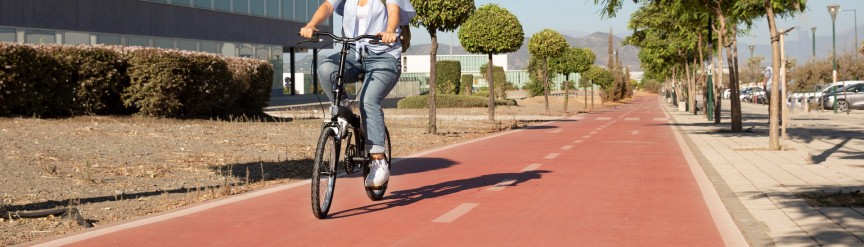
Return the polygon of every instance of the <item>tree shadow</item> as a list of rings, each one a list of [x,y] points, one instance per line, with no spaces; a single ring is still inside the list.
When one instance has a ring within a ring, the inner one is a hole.
[[[792,220],[796,222],[804,222],[823,219],[828,220],[838,225],[833,227],[815,227],[806,229],[809,236],[774,236],[778,246],[802,243],[810,243],[815,239],[821,246],[853,246],[861,243],[861,236],[853,235],[864,229],[861,225],[861,221],[864,217],[864,213],[860,210],[857,211],[851,207],[835,207],[821,206],[815,201],[806,199],[808,193],[829,194],[859,190],[863,187],[845,186],[819,186],[805,188],[790,192],[743,192],[742,201],[746,206],[746,198],[770,197],[779,206],[785,210],[797,212]],[[858,209],[864,205],[857,205]]]
[[[424,186],[412,189],[391,192],[391,194],[385,197],[383,201],[378,203],[332,213],[329,218],[336,219],[366,214],[402,206],[407,206],[422,200],[431,199],[440,197],[468,190],[476,189],[489,186],[503,186],[497,184],[503,181],[514,181],[508,185],[502,185],[509,187],[517,186],[520,184],[529,180],[540,179],[544,173],[548,173],[551,171],[539,170],[516,173],[508,173],[488,174],[477,177],[454,180],[431,185]]]

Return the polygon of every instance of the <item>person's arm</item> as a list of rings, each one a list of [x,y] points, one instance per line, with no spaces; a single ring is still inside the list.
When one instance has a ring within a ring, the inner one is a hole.
[[[332,4],[328,1],[324,1],[319,7],[314,14],[312,18],[307,25],[300,29],[300,35],[307,39],[312,37],[313,32],[318,31],[316,27],[320,23],[327,18],[334,12],[334,8]]]
[[[385,32],[381,32],[375,35],[381,36],[381,41],[385,43],[395,43],[397,40],[396,30],[398,26],[399,21],[399,12],[400,14],[399,6],[395,4],[386,4],[386,8],[388,13],[388,20]]]

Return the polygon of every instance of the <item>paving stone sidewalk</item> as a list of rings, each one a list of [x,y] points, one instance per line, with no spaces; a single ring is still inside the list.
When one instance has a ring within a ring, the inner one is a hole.
[[[663,103],[677,130],[681,132],[720,195],[726,207],[752,246],[864,246],[864,208],[854,207],[813,207],[798,196],[803,193],[822,192],[828,193],[846,192],[864,189],[864,110],[854,111],[850,114],[835,114],[831,111],[789,112],[788,139],[780,140],[785,151],[768,151],[767,106],[742,103],[745,133],[729,133],[729,104],[726,100],[721,125],[706,121],[704,116],[679,111],[671,105]]]

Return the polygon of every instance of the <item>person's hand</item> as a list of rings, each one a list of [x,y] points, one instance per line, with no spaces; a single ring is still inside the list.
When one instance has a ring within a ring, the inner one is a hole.
[[[307,39],[311,39],[313,35],[313,33],[319,31],[313,26],[304,26],[304,27],[300,29],[300,36]]]
[[[396,33],[394,32],[380,32],[377,34],[376,35],[381,37],[381,42],[389,44],[395,43],[396,42],[398,37]]]

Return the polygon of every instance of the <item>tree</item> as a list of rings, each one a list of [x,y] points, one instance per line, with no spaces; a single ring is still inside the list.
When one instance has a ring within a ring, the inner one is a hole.
[[[524,38],[524,32],[520,23],[516,17],[508,11],[495,4],[487,4],[480,7],[465,23],[460,29],[458,33],[461,45],[470,53],[475,53],[488,54],[488,64],[493,64],[492,55],[497,54],[508,53],[517,51],[522,45]],[[489,121],[495,121],[494,112],[494,90],[490,90],[489,97]],[[489,71],[487,81],[489,84],[489,88],[494,88],[494,73]],[[488,71],[493,69],[494,66],[488,66]]]
[[[430,35],[431,39],[430,64],[429,93],[429,121],[427,129],[427,133],[434,134],[437,132],[435,99],[436,89],[436,72],[437,50],[438,46],[437,37],[437,31],[447,32],[455,30],[470,17],[474,10],[475,5],[473,0],[409,0],[418,14],[411,20],[411,24],[416,27],[424,26]]]
[[[550,70],[557,74],[564,74],[565,78],[564,85],[565,91],[563,111],[567,112],[569,93],[569,89],[571,88],[569,75],[572,73],[582,73],[586,71],[594,64],[596,57],[594,53],[588,48],[581,48],[569,47],[561,56],[555,57],[550,60]]]
[[[546,112],[546,116],[550,114],[548,101],[549,87],[549,71],[548,67],[550,58],[558,57],[565,52],[569,45],[561,34],[551,29],[545,29],[533,35],[529,42],[529,51],[531,55],[542,59],[545,63],[544,84],[544,96]]]
[[[438,61],[436,67],[436,80],[439,80],[440,83],[436,83],[436,93],[443,94],[458,94],[460,89],[461,79],[461,68],[460,61]]]
[[[592,84],[600,86],[604,91],[612,86],[613,82],[613,78],[611,72],[601,67],[594,65],[592,65],[587,71],[582,74],[582,80],[588,81]],[[592,88],[592,99],[591,97],[592,106],[593,108],[593,86]]]

